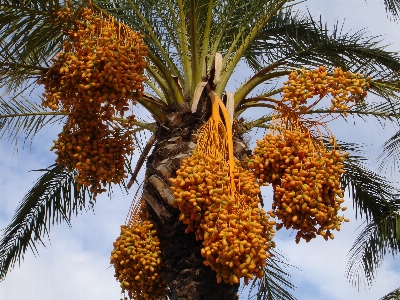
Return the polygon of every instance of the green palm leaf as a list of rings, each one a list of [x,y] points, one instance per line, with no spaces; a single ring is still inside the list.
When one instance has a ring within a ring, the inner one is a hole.
[[[256,71],[255,75],[238,89],[235,94],[236,108],[243,102],[248,94],[262,83],[287,76],[292,69],[308,68],[312,69],[322,65],[327,66],[331,69],[337,67],[354,72],[360,72],[365,76],[372,76],[370,92],[376,94],[392,103],[398,98],[397,94],[399,90],[400,80],[398,73],[400,66],[398,54],[385,51],[385,47],[380,45],[378,37],[367,37],[362,30],[355,33],[341,33],[336,25],[332,31],[328,31],[321,21],[317,22],[309,15],[302,15],[289,10],[285,12],[281,11],[272,18],[261,30],[244,54],[244,59],[250,67]],[[266,96],[262,94],[254,97]],[[276,89],[275,94],[280,91]]]
[[[252,281],[249,292],[249,299],[255,299],[259,300],[263,299],[278,300],[295,300],[296,298],[292,295],[290,290],[295,290],[296,287],[290,282],[290,277],[291,277],[289,268],[296,268],[289,263],[287,259],[279,250],[276,249],[271,252],[273,255],[267,259],[267,264],[264,270],[264,274],[263,278]],[[256,294],[252,295],[253,290],[256,290]],[[241,289],[244,290],[244,287]]]
[[[383,129],[385,125],[384,121],[390,121],[396,124],[400,115],[399,112],[400,106],[400,102],[396,101],[384,101],[376,103],[370,103],[366,101],[366,100],[356,104],[347,111],[331,111],[328,107],[307,111],[304,115],[309,115],[313,116],[317,114],[319,118],[320,117],[330,115],[334,116],[338,114],[343,115],[343,113],[347,113],[349,115],[356,116],[365,122],[371,121],[371,118],[377,120]],[[327,102],[329,103],[327,98]]]
[[[48,68],[47,63],[51,57],[55,55],[61,48],[64,38],[62,28],[68,29],[71,24],[55,23],[55,16],[53,13],[64,6],[64,1],[7,1],[0,4],[0,35],[2,38],[0,44],[0,87],[5,87],[10,90],[14,90],[25,83],[32,83],[28,79],[36,77]],[[76,9],[76,14],[79,14],[85,2],[71,2]]]
[[[362,162],[365,158],[358,156],[350,156],[344,162],[344,166],[346,171],[341,178],[342,189],[348,192],[349,196],[353,199],[353,205],[356,211],[356,217],[365,218],[367,224],[355,241],[349,252],[349,258],[346,270],[346,276],[352,284],[359,287],[363,283],[370,285],[374,280],[376,273],[387,253],[394,255],[399,253],[400,247],[400,207],[399,190],[393,184],[383,177],[369,170]],[[358,149],[351,144],[350,145],[342,144],[341,148],[347,150],[353,149],[358,153]]]
[[[382,213],[386,211],[386,209],[396,203],[396,194],[398,190],[385,178],[371,171],[360,161],[360,157],[353,157],[349,156],[344,162],[344,168],[346,172],[341,176],[341,185],[343,190],[348,192],[349,195],[353,200],[356,211],[356,216],[365,217],[367,221],[372,220],[376,221],[382,219]]]
[[[393,162],[393,166],[398,168],[399,166],[400,152],[400,131],[398,131],[384,143],[382,150],[377,160],[381,160],[379,167],[382,171],[385,167],[389,167]]]
[[[40,130],[47,124],[57,122],[57,121],[61,122],[62,118],[67,114],[65,113],[48,111],[34,102],[29,100],[22,96],[16,98],[14,97],[7,100],[0,96],[0,139],[3,138],[10,140],[13,142],[17,142],[20,136],[23,135],[25,140],[29,138],[33,138],[37,133]]]
[[[359,71],[365,70],[370,74],[382,74],[381,78],[386,78],[382,75],[392,73],[400,69],[400,65],[397,54],[384,51],[385,46],[381,46],[378,37],[366,37],[364,32],[360,31],[353,33],[343,33],[339,30],[338,26],[334,26],[333,31],[328,31],[327,25],[323,26],[322,21],[317,22],[309,15],[302,15],[290,11],[278,13],[259,33],[254,43],[249,48],[245,55],[245,58],[257,58],[258,62],[268,61],[269,63],[279,61],[285,61],[287,66],[298,69],[307,66],[316,66],[323,65]],[[266,64],[253,63],[254,69],[258,69]]]
[[[332,111],[327,107],[316,108],[300,114],[303,118],[308,119],[325,118],[330,115],[331,116],[343,115],[344,113],[355,116],[366,122],[370,121],[372,118],[378,121],[384,129],[385,124],[385,120],[391,121],[397,124],[399,118],[400,102],[395,102],[389,101],[374,103],[368,103],[366,100],[350,108],[348,111],[340,111],[342,110]],[[243,124],[244,128],[248,131],[255,127],[267,128],[272,119],[271,113],[272,113],[275,105],[267,102],[263,103],[260,101],[254,101],[250,98],[242,101],[242,104],[237,107],[236,114],[239,115],[248,108],[254,106],[259,107],[263,107],[266,111],[270,111],[270,114],[257,119],[249,120]],[[400,135],[396,134],[386,142],[379,158],[382,160],[381,165],[381,170],[391,158],[397,160],[399,155],[397,146],[399,142]],[[325,102],[331,103],[327,97]]]
[[[346,275],[348,279],[353,285],[358,286],[364,281],[368,284],[372,284],[377,272],[384,258],[389,254],[395,255],[400,253],[400,202],[398,199],[396,204],[395,202],[392,207],[388,207],[386,212],[382,212],[381,220],[376,220],[369,222],[359,235],[353,245],[349,253],[349,259],[346,270]]]
[[[217,52],[221,52],[225,56],[222,74],[226,73],[225,80],[229,78],[237,62],[256,36],[255,24],[262,22],[258,26],[266,23],[287,1],[278,0],[266,1],[259,0],[250,2],[242,0],[230,1],[194,1],[193,6],[189,0],[175,1],[163,1],[164,10],[159,10],[160,0],[147,1],[139,0],[126,0],[124,1],[95,1],[97,5],[133,28],[142,32],[145,36],[145,40],[150,49],[150,52],[168,68],[173,76],[177,76],[183,85],[185,95],[189,95],[200,80],[200,76],[205,69],[205,58],[207,54],[213,55]],[[190,30],[196,27],[196,35]],[[222,89],[225,83],[219,83]]]
[[[398,19],[399,18],[400,6],[400,1],[396,0],[384,0],[384,4],[387,12],[391,14],[394,18],[394,19]]]
[[[348,113],[354,115],[356,115],[366,121],[365,117],[372,117],[378,120],[388,120],[397,123],[400,116],[399,112],[400,106],[400,102],[396,101],[386,101],[375,103],[369,103],[366,101],[362,101],[364,102],[359,103],[350,109]]]
[[[400,288],[399,288],[395,290],[386,295],[379,300],[399,300],[400,298]]]
[[[400,92],[400,85],[397,74],[395,75],[391,75],[387,74],[387,77],[382,77],[378,79],[373,81],[370,83],[371,87],[371,91],[378,96],[382,98],[387,99],[393,98],[394,100],[399,101],[399,97],[397,93]]]
[[[94,204],[91,194],[86,187],[78,187],[74,177],[74,173],[55,163],[47,169],[41,171],[45,172],[37,181],[31,190],[25,195],[18,208],[10,224],[3,230],[0,245],[0,279],[4,279],[8,271],[23,259],[24,255],[30,247],[35,254],[37,251],[36,246],[39,242],[43,244],[42,238],[49,233],[51,226],[65,220],[69,225],[72,214],[77,214],[84,209],[86,210],[92,208]]]

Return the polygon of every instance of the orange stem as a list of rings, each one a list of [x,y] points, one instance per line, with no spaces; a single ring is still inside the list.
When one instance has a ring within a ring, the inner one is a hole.
[[[234,163],[233,144],[233,137],[231,124],[229,116],[225,106],[219,96],[213,91],[209,94],[213,102],[212,109],[212,113],[213,117],[216,117],[215,114],[217,114],[217,119],[220,119],[219,115],[219,111],[218,107],[220,107],[222,111],[225,121],[225,127],[227,131],[228,143],[228,152],[230,172],[231,186],[231,195],[233,199],[234,197],[235,188],[233,172],[234,174],[234,167],[235,161]]]

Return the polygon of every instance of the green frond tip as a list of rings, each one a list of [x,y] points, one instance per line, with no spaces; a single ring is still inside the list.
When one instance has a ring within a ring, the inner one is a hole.
[[[378,300],[399,300],[400,298],[400,287],[398,288],[381,298]]]
[[[40,130],[47,124],[59,121],[69,113],[48,111],[44,110],[42,106],[21,96],[22,97],[7,99],[0,97],[0,140],[4,138],[16,143],[17,143],[20,136],[23,135],[25,140],[29,138],[33,138],[37,133]]]
[[[2,230],[2,236],[0,242],[0,280],[4,279],[8,272],[12,268],[23,259],[24,255],[29,248],[35,253],[37,253],[36,244],[41,243],[44,245],[42,238],[49,234],[50,229],[55,223],[59,223],[65,220],[69,225],[72,214],[78,214],[79,211],[86,210],[93,207],[94,203],[91,193],[84,187],[79,187],[75,181],[74,174],[58,164],[53,164],[48,169],[40,170],[45,172],[37,181],[34,186],[24,197],[15,213],[10,224]]]
[[[393,167],[393,169],[399,168],[400,164],[400,131],[397,131],[396,133],[385,142],[383,146],[380,154],[378,158],[381,161],[379,165],[379,169],[382,170],[386,167]]]
[[[367,285],[371,285],[376,275],[377,271],[385,257],[389,254],[395,255],[400,253],[400,202],[399,198],[395,203],[384,212],[382,212],[382,218],[371,222],[364,228],[357,238],[349,252],[349,259],[346,270],[346,276],[351,284],[359,288],[362,283],[366,283]]]
[[[288,259],[277,249],[273,249],[271,252],[272,255],[267,259],[267,264],[264,270],[264,274],[263,278],[253,280],[250,286],[248,297],[248,299],[254,299],[259,300],[263,299],[276,300],[297,300],[291,293],[291,290],[295,290],[297,288],[290,282],[291,272],[289,269],[297,268],[289,263]],[[242,290],[243,291],[245,287],[243,285]]]
[[[353,204],[356,211],[356,216],[365,217],[367,221],[373,220],[376,222],[382,219],[383,215],[381,215],[396,203],[396,194],[399,194],[399,190],[390,182],[385,178],[369,170],[361,161],[363,158],[350,156],[344,160],[344,168],[346,172],[341,176],[341,186],[343,191],[347,191],[349,195],[353,200]]]
[[[390,18],[391,16],[396,20],[400,19],[399,18],[400,6],[400,1],[398,0],[384,0],[384,3],[386,10]]]
[[[295,13],[289,10],[277,14],[260,30],[257,36],[244,55],[246,61],[254,70],[260,70],[266,63],[285,61],[288,68],[300,69],[305,66],[316,67],[324,65],[330,68],[335,67],[340,67],[362,73],[366,76],[370,75],[372,79],[381,78],[391,78],[400,68],[398,53],[384,51],[385,47],[380,45],[380,37],[369,37],[361,30],[354,33],[342,33],[340,27],[336,25],[332,30],[328,31],[326,25],[313,19],[310,15]]]
[[[6,1],[9,5],[0,5],[0,34],[1,38],[0,47],[0,86],[10,91],[14,91],[22,87],[34,77],[38,77],[39,74],[47,69],[47,61],[60,50],[64,37],[62,33],[62,27],[66,24],[54,24],[54,11],[62,7],[59,2],[45,1],[18,1],[13,3],[13,1]]]
[[[398,189],[390,182],[385,178],[367,169],[362,162],[365,158],[361,156],[349,156],[344,162],[344,167],[346,171],[343,175],[341,181],[343,191],[347,189],[350,196],[353,200],[353,205],[356,210],[356,214],[366,218],[366,225],[356,239],[348,254],[349,258],[347,265],[345,274],[351,284],[359,288],[362,285],[371,285],[384,258],[389,254],[395,255],[400,253],[400,194]],[[354,144],[339,145],[341,149],[357,153],[361,153]]]

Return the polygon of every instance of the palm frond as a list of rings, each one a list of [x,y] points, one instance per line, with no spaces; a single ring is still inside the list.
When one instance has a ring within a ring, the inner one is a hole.
[[[258,71],[262,70],[264,66],[279,63],[284,63],[284,68],[289,69],[313,68],[322,65],[328,66],[329,68],[338,67],[355,72],[360,72],[367,76],[371,76],[376,83],[371,85],[371,91],[390,101],[393,101],[394,92],[398,91],[399,79],[397,72],[400,68],[399,56],[395,53],[384,51],[385,47],[380,44],[379,37],[367,37],[363,30],[352,33],[342,33],[337,24],[330,31],[323,25],[321,19],[318,23],[309,15],[302,15],[289,11],[279,13],[273,17],[259,33],[255,40],[246,51],[244,57],[250,67]]]
[[[378,300],[399,300],[400,298],[400,288],[397,288],[397,289],[393,291],[381,298]]]
[[[247,2],[250,7],[236,10],[236,11],[240,16],[238,24],[236,19],[235,22],[236,25],[232,27],[233,31],[231,30],[227,31],[228,34],[234,34],[229,37],[229,47],[226,48],[221,77],[221,81],[216,89],[217,93],[222,93],[224,90],[228,81],[237,65],[253,42],[257,37],[260,31],[288,1],[273,0],[275,1],[257,1]]]
[[[40,130],[47,124],[63,120],[61,119],[67,114],[65,113],[48,111],[34,102],[29,100],[22,96],[17,98],[13,97],[7,100],[0,96],[0,139],[4,138],[12,141],[13,142],[17,142],[20,136],[23,135],[24,139],[33,138],[37,133]]]
[[[293,69],[310,68],[316,68],[322,65],[327,66],[329,71],[336,67],[371,77],[370,92],[377,95],[392,105],[399,100],[400,84],[400,77],[397,73],[400,69],[400,58],[398,54],[386,51],[379,41],[379,37],[367,37],[363,30],[352,33],[342,33],[337,24],[330,31],[323,25],[321,19],[318,23],[309,15],[303,15],[287,10],[286,12],[280,11],[260,30],[257,36],[247,49],[243,56],[248,65],[255,71],[255,75],[235,91],[235,102],[238,108],[240,104],[251,91],[265,82],[284,77]],[[393,115],[398,113],[391,110]]]
[[[274,249],[272,252],[273,255],[267,259],[267,264],[264,270],[264,276],[260,279],[256,279],[251,283],[249,293],[248,299],[255,299],[259,300],[263,299],[278,300],[295,300],[296,298],[292,295],[290,290],[295,290],[296,287],[290,282],[290,277],[291,277],[289,268],[296,268],[290,264],[287,258],[278,250]],[[256,294],[252,295],[255,289]]]
[[[92,208],[94,202],[91,194],[86,187],[78,187],[74,177],[74,173],[61,166],[54,164],[47,169],[41,171],[45,172],[37,181],[34,186],[24,197],[15,213],[11,222],[6,228],[2,230],[2,237],[0,243],[0,279],[4,279],[9,270],[14,267],[17,262],[21,262],[28,248],[31,248],[34,253],[37,253],[36,245],[43,242],[42,238],[49,234],[50,228],[55,224],[65,221],[69,224],[73,214],[77,214],[84,209]]]
[[[394,168],[399,168],[400,156],[400,131],[397,131],[396,133],[385,142],[382,148],[380,155],[378,156],[378,160],[380,160],[379,169],[382,170],[386,167],[386,168],[393,164]]]
[[[286,65],[296,69],[308,66],[312,67],[322,65],[334,67],[340,67],[369,75],[374,78],[385,78],[384,74],[387,75],[400,70],[399,56],[395,53],[384,51],[385,47],[380,44],[379,37],[367,37],[363,30],[352,33],[342,33],[337,25],[330,30],[321,21],[315,21],[311,15],[302,15],[288,11],[277,14],[260,32],[246,53],[245,58],[253,57],[252,67],[259,70],[265,63],[254,63],[254,57],[259,62],[270,62],[285,61]]]
[[[344,151],[348,151],[354,154],[346,158],[344,162],[344,168],[346,172],[342,175],[341,182],[342,189],[347,192],[352,199],[356,212],[361,218],[365,218],[366,225],[355,241],[348,254],[349,258],[346,269],[346,276],[351,283],[359,288],[363,284],[371,285],[382,262],[388,253],[394,255],[400,253],[400,195],[399,191],[393,184],[383,177],[369,170],[363,162],[367,159],[363,155],[362,146],[352,143],[339,142],[339,148]],[[326,139],[325,144],[329,144]]]
[[[380,266],[384,258],[389,254],[395,255],[400,253],[400,199],[396,199],[398,200],[384,212],[380,219],[369,222],[359,235],[353,245],[349,253],[349,258],[346,270],[346,276],[353,285],[359,287],[363,283],[370,285],[373,281]]]
[[[370,118],[376,119],[384,127],[385,123],[383,121],[387,120],[397,124],[400,116],[400,102],[394,101],[384,101],[376,103],[368,103],[366,100],[355,105],[348,110],[339,110],[331,111],[328,107],[310,110],[301,115],[317,115],[324,116],[331,115],[329,116],[342,115],[345,113],[348,115],[356,116],[365,121],[366,122],[371,120]]]
[[[396,101],[400,101],[400,97],[396,94],[400,92],[400,82],[398,77],[396,73],[394,76],[388,76],[385,78],[379,78],[370,82],[370,91],[379,96],[386,99],[390,98],[394,98]]]
[[[396,20],[398,20],[399,16],[400,8],[400,1],[398,0],[384,0],[384,4],[387,12]]]
[[[37,76],[47,68],[46,63],[61,47],[61,43],[63,39],[62,32],[62,24],[54,25],[55,15],[52,14],[61,7],[60,1],[7,1],[0,4],[0,35],[2,38],[0,44],[0,86],[12,90],[18,88],[30,78]]]
[[[344,191],[347,191],[351,199],[353,199],[353,203],[356,213],[356,217],[365,217],[368,222],[372,220],[376,221],[381,220],[383,214],[389,206],[390,208],[396,200],[396,196],[399,192],[399,190],[393,186],[393,184],[383,177],[368,169],[362,162],[362,158],[349,156],[348,158],[344,160],[344,168],[346,172],[341,176],[341,186]]]
[[[2,4],[3,6],[12,7],[24,8],[27,10],[34,10],[41,11],[45,8],[52,10],[54,9],[54,10],[58,8],[60,4],[60,1],[38,0],[27,0],[29,1],[23,0],[4,0]]]
[[[185,97],[191,96],[190,92],[194,92],[193,87],[197,85],[196,78],[199,80],[199,74],[204,74],[205,68],[205,59],[207,55],[213,55],[217,52],[225,54],[224,66],[229,69],[227,79],[235,67],[227,67],[228,63],[233,66],[253,40],[259,27],[263,26],[283,5],[290,1],[280,0],[268,1],[258,0],[250,2],[244,0],[226,1],[215,1],[203,0],[194,2],[189,0],[174,1],[168,0],[162,2],[162,6],[166,9],[160,9],[160,0],[145,1],[141,0],[126,0],[122,1],[108,0],[94,1],[99,7],[136,30],[140,31],[144,34],[146,43],[149,47],[151,53],[163,64],[168,68],[173,76],[177,76],[180,82],[186,86],[183,87]],[[192,70],[197,71],[194,79]],[[192,31],[196,29],[196,34]]]
[[[398,124],[398,120],[400,116],[400,102],[396,101],[385,101],[374,103],[368,103],[367,101],[363,101],[359,103],[349,109],[348,114],[356,115],[364,119],[364,117],[369,116],[377,119],[378,120],[388,120]]]
[[[327,107],[323,107],[299,113],[300,117],[307,120],[312,119],[325,120],[337,117],[338,116],[350,115],[359,117],[363,121],[368,122],[374,119],[385,128],[385,121],[389,121],[395,124],[399,124],[400,112],[400,101],[385,101],[368,103],[366,100],[353,106],[348,110],[338,110],[332,111]],[[278,101],[267,97],[256,97],[242,100],[236,109],[236,116],[240,115],[242,112],[251,107],[262,107],[265,109],[265,113],[272,113],[276,105],[271,100]],[[397,163],[400,154],[396,146],[400,137],[400,136],[394,135],[391,139],[386,142],[379,158],[381,161],[380,171],[386,165],[394,159]],[[268,115],[243,124],[247,131],[254,127],[268,127],[268,126],[272,119],[271,115]],[[331,102],[326,99],[328,103]],[[242,91],[245,93],[248,91]]]

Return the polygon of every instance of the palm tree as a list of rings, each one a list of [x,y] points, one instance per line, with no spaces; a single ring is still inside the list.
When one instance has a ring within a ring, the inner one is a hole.
[[[236,1],[170,0],[69,1],[9,1],[0,3],[0,53],[1,87],[7,88],[7,94],[0,99],[2,136],[14,139],[32,137],[49,122],[58,121],[67,124],[73,110],[54,111],[33,99],[28,99],[25,92],[37,88],[37,78],[49,76],[54,69],[50,59],[60,52],[68,30],[75,30],[73,20],[79,20],[86,7],[90,6],[93,11],[142,33],[147,46],[146,87],[151,93],[140,93],[136,101],[148,110],[154,122],[134,121],[128,131],[133,138],[143,131],[151,132],[151,137],[143,148],[137,165],[132,170],[127,156],[125,166],[131,177],[128,183],[120,181],[120,185],[127,188],[135,181],[139,169],[145,164],[146,173],[142,197],[155,225],[165,265],[164,278],[171,299],[235,299],[239,284],[217,283],[214,271],[203,264],[202,244],[193,233],[185,234],[186,225],[179,220],[180,211],[172,206],[175,197],[170,189],[169,178],[174,177],[185,158],[189,157],[196,147],[197,133],[210,117],[212,107],[210,99],[221,98],[233,108],[230,114],[234,125],[233,146],[235,156],[245,165],[246,159],[251,153],[244,140],[244,134],[255,128],[272,128],[274,120],[273,113],[282,113],[276,104],[281,103],[282,83],[294,70],[313,69],[326,66],[328,73],[337,68],[370,77],[368,92],[380,97],[381,103],[370,103],[367,98],[348,109],[332,110],[322,100],[320,105],[291,110],[291,118],[300,118],[304,124],[311,120],[350,115],[398,122],[398,103],[400,59],[396,53],[386,52],[374,38],[365,37],[363,33],[341,34],[337,27],[330,31],[310,16],[294,11],[295,1],[271,0]],[[372,282],[377,269],[387,252],[397,254],[400,249],[400,205],[396,188],[384,176],[368,170],[358,146],[348,142],[337,142],[340,149],[352,153],[343,161],[345,172],[341,177],[341,188],[350,195],[360,217],[368,223],[352,247],[347,273],[350,281],[356,284],[362,279]],[[34,249],[53,224],[62,220],[69,222],[71,215],[85,207],[94,205],[95,190],[79,182],[78,171],[65,164],[57,163],[47,168],[20,204],[10,225],[4,230],[1,242],[1,279],[19,261],[29,247]],[[254,281],[258,299],[294,299],[289,290],[293,287],[284,268],[285,260],[278,253],[271,250],[275,255],[267,260],[263,277]],[[243,79],[242,85],[233,93],[226,93],[228,81],[244,63],[254,73],[250,79]],[[120,124],[130,121],[121,114],[108,120],[120,132],[127,130]],[[386,145],[384,156],[394,154],[399,139],[397,134]],[[241,115],[255,107],[263,110],[262,116],[246,120]],[[387,9],[396,17],[399,5],[399,1],[385,1]],[[56,13],[67,6],[70,10],[69,18],[60,18]],[[273,87],[265,90],[261,88],[266,83]],[[224,126],[229,127],[225,117]],[[330,139],[326,131],[324,138]]]

